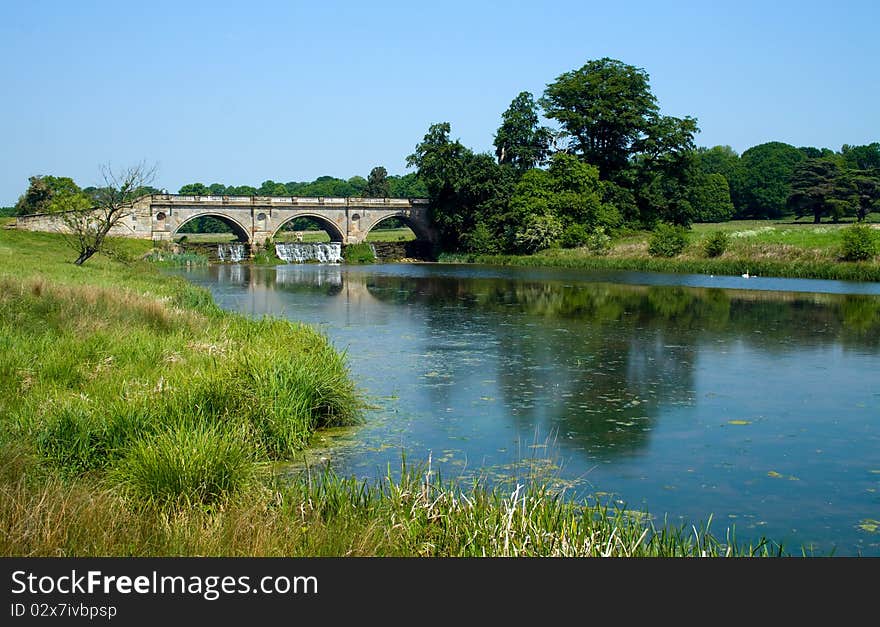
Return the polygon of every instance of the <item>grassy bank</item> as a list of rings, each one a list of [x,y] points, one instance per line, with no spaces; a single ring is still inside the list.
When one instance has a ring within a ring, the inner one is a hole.
[[[849,225],[811,224],[788,221],[734,221],[726,223],[694,225],[687,245],[680,255],[672,258],[653,257],[648,252],[650,232],[636,232],[617,237],[603,254],[595,254],[585,248],[547,250],[531,255],[445,255],[440,261],[530,266],[547,266],[592,269],[609,269],[726,275],[739,275],[748,271],[749,275],[860,281],[880,281],[880,261],[848,262],[839,260],[843,230]],[[705,251],[706,241],[718,230],[728,235],[728,246],[721,256],[709,257]]]
[[[363,483],[321,472],[289,477],[278,474],[281,462],[308,443],[310,434],[323,426],[357,421],[360,400],[340,354],[313,328],[275,319],[251,319],[219,310],[205,290],[163,275],[144,261],[119,262],[98,256],[79,268],[70,263],[73,253],[53,234],[1,231],[0,240],[0,554],[38,556],[134,555],[443,555],[730,555],[777,554],[772,544],[741,548],[726,531],[717,539],[706,529],[657,527],[650,518],[597,505],[575,504],[537,486],[506,491],[444,482],[423,469],[403,471],[402,478]],[[138,259],[148,250],[146,242],[117,241],[117,258]]]
[[[358,418],[359,401],[342,356],[314,328],[275,319],[256,320],[219,310],[206,290],[161,275],[145,261],[122,262],[99,258],[79,268],[71,265],[72,252],[54,235],[5,231],[0,237],[0,408],[2,441],[27,445],[41,462],[62,477],[78,478],[92,474],[108,485],[138,501],[214,503],[250,487],[268,461],[287,458],[307,444],[312,433],[323,426],[350,424]],[[117,242],[117,256],[138,257],[146,248],[141,242]]]

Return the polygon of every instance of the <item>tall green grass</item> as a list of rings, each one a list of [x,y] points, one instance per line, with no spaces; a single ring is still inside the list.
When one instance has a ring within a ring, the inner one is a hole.
[[[135,470],[141,477],[156,476],[173,474],[169,456],[147,455],[148,443],[161,444],[163,451],[206,458],[222,450],[228,458],[244,442],[250,460],[250,465],[286,458],[307,445],[313,432],[323,426],[356,423],[362,405],[342,355],[314,328],[274,318],[253,319],[219,310],[207,291],[159,274],[147,261],[124,263],[98,259],[93,266],[73,267],[63,243],[40,234],[0,234],[0,249],[11,248],[16,253],[0,272],[0,442],[28,442],[43,462],[67,479],[99,474],[137,498],[160,498],[143,489],[132,489]],[[215,501],[217,494],[182,476],[174,500]],[[247,472],[236,470],[225,481],[214,481],[219,490],[234,493],[248,477]]]
[[[342,256],[346,263],[365,264],[374,263],[376,260],[373,249],[369,243],[364,242],[359,244],[352,244],[344,246],[342,250]]]
[[[256,452],[246,431],[240,428],[231,428],[218,423],[175,426],[153,436],[140,439],[127,448],[124,456],[112,469],[108,478],[127,496],[139,503],[148,503],[160,506],[186,506],[191,504],[210,505],[224,501],[247,489],[257,479],[258,469]]]
[[[538,484],[491,489],[478,483],[461,486],[441,479],[425,467],[404,467],[397,478],[387,476],[370,482],[341,477],[323,469],[268,481],[241,480],[233,498],[222,497],[211,505],[169,507],[164,495],[193,491],[174,489],[182,475],[211,494],[211,482],[200,482],[203,476],[222,479],[230,473],[223,469],[206,472],[182,469],[178,458],[164,453],[190,440],[176,441],[183,434],[171,434],[158,446],[132,449],[129,460],[116,471],[127,473],[126,489],[147,492],[132,503],[130,492],[107,487],[86,477],[60,480],[25,450],[10,447],[0,448],[0,553],[5,555],[258,556],[380,556],[465,557],[494,556],[621,557],[776,556],[789,554],[785,548],[763,539],[751,544],[738,544],[733,528],[714,533],[711,519],[698,526],[674,526],[656,522],[648,516],[599,503],[577,503]],[[221,449],[218,457],[236,459],[239,453]],[[220,466],[207,459],[193,468]]]

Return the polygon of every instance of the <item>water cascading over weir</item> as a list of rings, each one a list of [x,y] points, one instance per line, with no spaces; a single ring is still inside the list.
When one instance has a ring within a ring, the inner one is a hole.
[[[331,242],[327,243],[281,243],[275,244],[275,251],[278,258],[290,263],[305,263],[311,261],[319,263],[340,263],[343,261],[342,254],[342,245],[338,242]]]
[[[245,259],[246,253],[246,249],[244,244],[225,244],[218,244],[217,254],[220,261],[237,263]]]

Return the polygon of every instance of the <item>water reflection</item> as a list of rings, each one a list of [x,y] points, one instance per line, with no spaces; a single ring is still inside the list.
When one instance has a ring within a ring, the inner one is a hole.
[[[656,275],[640,284],[639,276],[421,265],[368,267],[299,265],[274,268],[218,266],[186,275],[210,287],[221,306],[257,315],[270,313],[320,325],[337,346],[347,351],[353,375],[377,407],[363,427],[326,453],[341,471],[367,477],[399,464],[401,450],[417,460],[427,458],[447,476],[504,477],[518,461],[541,463],[576,494],[600,490],[631,506],[695,523],[712,513],[723,525],[737,523],[741,537],[758,534],[845,554],[880,554],[874,521],[880,508],[880,394],[873,393],[871,375],[880,371],[880,296],[791,291],[802,282],[773,281],[782,291],[663,285]],[[685,285],[703,281],[684,276]]]

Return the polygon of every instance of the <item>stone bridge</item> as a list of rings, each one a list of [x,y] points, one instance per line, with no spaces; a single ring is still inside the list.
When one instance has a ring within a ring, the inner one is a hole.
[[[287,223],[297,218],[310,217],[327,232],[331,240],[345,244],[361,243],[376,225],[389,218],[398,218],[410,228],[419,240],[436,242],[435,234],[428,219],[428,201],[423,199],[308,197],[227,196],[197,196],[157,194],[142,197],[133,203],[130,211],[111,231],[111,235],[156,240],[172,240],[182,226],[199,217],[211,216],[229,225],[240,241],[259,247],[268,239],[274,239],[279,230]],[[17,217],[17,229],[60,232],[66,229],[56,214],[39,214]]]

